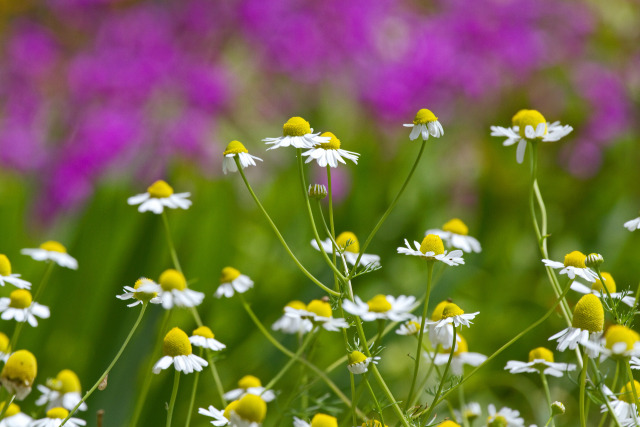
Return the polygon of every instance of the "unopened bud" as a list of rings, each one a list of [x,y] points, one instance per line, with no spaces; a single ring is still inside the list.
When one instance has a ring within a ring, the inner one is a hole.
[[[565,407],[562,402],[556,401],[551,404],[552,417],[553,416],[561,415],[565,413]]]
[[[604,260],[603,256],[599,254],[595,253],[591,253],[586,257],[585,261],[585,265],[590,268],[596,268],[603,264]]]
[[[308,191],[309,197],[317,200],[321,200],[325,198],[327,195],[327,190],[325,186],[321,184],[314,184],[309,186],[309,190]]]

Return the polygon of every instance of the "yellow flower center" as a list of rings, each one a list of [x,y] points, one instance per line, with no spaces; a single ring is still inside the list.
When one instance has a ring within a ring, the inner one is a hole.
[[[240,141],[235,140],[231,142],[227,145],[226,149],[223,153],[223,155],[234,154],[244,153],[248,153],[248,151],[245,147]]]
[[[157,292],[144,292],[134,292],[134,298],[144,302],[146,302],[158,296]],[[134,289],[139,289],[143,284],[152,283],[154,282],[147,278],[142,277],[136,281],[134,285]]]
[[[438,321],[442,319],[443,318],[442,313],[443,315],[444,308],[452,301],[446,300],[444,300],[437,304],[432,313],[431,320],[434,321]]]
[[[626,385],[621,388],[620,393],[618,397],[619,400],[632,404],[634,402],[633,395],[633,391],[632,386],[630,381]],[[634,380],[634,385],[636,396],[640,396],[640,383]],[[640,403],[640,399],[636,404]]]
[[[442,319],[448,318],[461,315],[465,313],[464,312],[459,306],[454,303],[447,303],[444,307],[442,313]]]
[[[369,306],[369,311],[379,313],[383,313],[388,311],[392,308],[385,295],[380,294],[375,296],[367,302],[368,308]]]
[[[352,351],[348,356],[348,365],[352,365],[364,362],[367,358],[362,352],[358,351]]]
[[[55,379],[51,379],[47,382],[47,386],[52,389],[58,391],[62,394],[73,392],[81,392],[81,385],[78,377],[72,370],[66,369],[59,372]]]
[[[56,419],[62,419],[66,418],[69,414],[69,411],[64,408],[60,407],[56,407],[47,411],[46,414],[47,418]]]
[[[8,380],[22,384],[20,385],[30,386],[32,385],[37,374],[37,362],[35,356],[27,350],[18,350],[10,356],[2,370],[1,377]]]
[[[520,126],[520,121],[525,114],[530,110],[524,109],[520,109],[512,118],[512,125],[515,126]]]
[[[578,302],[574,310],[574,315],[572,324],[574,328],[578,328],[592,332],[599,332],[603,330],[604,322],[604,310],[599,298],[592,294],[586,294]]]
[[[416,114],[413,123],[417,125],[418,124],[425,124],[429,122],[434,122],[438,120],[438,119],[430,110],[426,109],[420,109]]]
[[[438,425],[438,427],[460,427],[460,425],[450,420],[446,420]]]
[[[67,253],[67,251],[65,247],[60,243],[56,241],[46,241],[40,245],[40,249],[46,250],[46,251],[62,253]]]
[[[186,280],[183,274],[178,271],[174,269],[167,269],[161,274],[159,279],[159,283],[161,287],[164,291],[170,291],[174,289],[180,290],[184,290],[186,287]]]
[[[622,351],[628,351],[634,348],[634,344],[640,341],[640,335],[636,332],[622,325],[611,325],[607,330],[605,334],[605,339],[606,341],[605,346],[609,349],[613,349],[613,346],[618,343],[626,343],[626,348]]]
[[[3,254],[0,254],[0,276],[7,276],[11,275],[12,270],[11,268],[11,264],[7,256]]]
[[[464,235],[468,235],[468,228],[464,222],[458,218],[454,218],[445,223],[443,227],[443,231],[447,231],[455,234]]]
[[[331,138],[329,142],[319,144],[317,147],[327,150],[336,150],[340,149],[341,143],[341,141],[331,132],[325,132],[320,135],[322,137],[327,137]]]
[[[181,356],[186,356],[192,354],[192,347],[187,334],[178,327],[175,327],[169,331],[164,338],[163,343],[163,355],[172,357]]]
[[[535,360],[543,360],[547,362],[554,363],[554,357],[553,352],[546,348],[542,347],[539,347],[534,349],[529,352],[529,362],[533,362]]]
[[[286,307],[290,307],[297,310],[305,310],[306,308],[306,304],[305,304],[301,301],[297,300],[293,300],[286,305]]]
[[[415,321],[411,320],[406,323],[406,326],[409,331],[411,331],[411,334],[415,334],[419,332],[420,328],[421,325]]]
[[[428,234],[423,240],[420,247],[420,251],[425,254],[432,251],[435,255],[439,255],[444,253],[444,246],[442,241],[440,237],[436,235],[432,234]]]
[[[226,283],[230,283],[241,275],[240,271],[232,267],[227,266],[223,268],[221,274],[220,279],[220,283],[222,284]]]
[[[547,132],[546,120],[543,115],[536,110],[523,110],[515,115],[521,114],[518,118],[519,132],[521,137],[525,138],[525,130],[527,126],[532,126],[534,131],[540,123],[545,123],[545,129],[544,134],[548,133]]]
[[[266,404],[262,398],[256,395],[251,394],[247,394],[241,398],[234,410],[236,414],[245,420],[257,423],[262,423],[266,415]]]
[[[582,252],[578,251],[574,251],[565,255],[564,262],[564,266],[567,267],[571,266],[578,268],[586,268],[585,262],[586,256]]]
[[[6,353],[9,349],[9,345],[10,341],[7,335],[1,332],[0,333],[0,353]]]
[[[239,388],[246,389],[257,387],[261,387],[262,385],[260,379],[252,375],[246,375],[239,380],[238,383]]]
[[[492,418],[493,417],[489,417],[487,421],[488,421],[487,427],[507,427],[508,423],[506,419],[501,415],[497,415]]]
[[[307,134],[311,133],[310,123],[300,117],[291,117],[283,126],[283,136],[303,136]]]
[[[231,412],[234,411],[235,413],[235,408],[236,408],[239,402],[238,400],[234,400],[228,404],[223,413],[223,416],[228,420],[230,420]]]
[[[466,340],[462,335],[458,333],[456,338],[457,342],[457,347],[454,353],[455,356],[468,352],[468,344]],[[450,352],[450,348],[448,349],[441,348],[441,353],[444,353],[449,354]]]
[[[173,188],[166,182],[162,180],[158,180],[148,187],[147,191],[152,198],[166,198],[172,195],[174,192]]]
[[[195,336],[200,336],[205,338],[212,339],[214,338],[214,335],[210,328],[209,328],[205,326],[201,326],[193,331],[192,335]]]
[[[336,238],[336,242],[339,248],[354,253],[359,253],[360,249],[359,242],[355,234],[348,231],[344,231]]]
[[[313,300],[307,305],[306,310],[313,313],[317,315],[317,316],[330,318],[332,315],[331,305],[327,302],[320,300]]]
[[[605,292],[604,289],[605,286],[609,293],[616,293],[616,284],[613,278],[610,273],[606,272],[600,273],[605,280],[604,287],[602,281],[598,278],[595,283],[592,284],[592,290],[600,292]]]
[[[318,413],[312,418],[311,423],[311,427],[338,427],[337,418],[324,414]]]
[[[5,413],[4,417],[7,418],[15,415],[19,413],[21,408],[17,405],[13,403],[11,403]],[[3,403],[0,403],[0,411],[1,413],[5,406],[5,402],[1,402]]]
[[[10,297],[10,301],[9,306],[13,308],[24,309],[30,307],[32,303],[32,297],[31,293],[27,290],[23,289],[18,289],[11,292]]]

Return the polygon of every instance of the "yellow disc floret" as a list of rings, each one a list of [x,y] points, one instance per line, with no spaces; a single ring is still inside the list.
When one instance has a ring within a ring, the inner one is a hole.
[[[31,293],[27,290],[23,289],[18,289],[11,292],[10,296],[10,301],[9,306],[13,308],[24,309],[30,307],[32,303],[32,297]]]
[[[304,310],[306,309],[306,305],[304,302],[297,300],[293,300],[286,305],[286,307],[290,307],[297,310]]]
[[[5,413],[4,417],[7,418],[11,417],[19,413],[21,408],[17,405],[13,403],[11,403]],[[0,411],[1,413],[5,406],[5,402],[1,402],[3,403],[0,403]]]
[[[618,399],[631,404],[634,402],[634,394],[631,383],[629,381],[626,385],[621,388],[620,393]],[[634,380],[633,382],[636,396],[640,396],[640,383]],[[636,404],[640,403],[639,400]]]
[[[455,234],[464,235],[468,235],[468,228],[465,223],[461,220],[457,218],[453,218],[444,224],[442,228],[443,231],[447,231]]]
[[[252,375],[245,375],[245,376],[241,378],[238,382],[238,384],[239,388],[243,389],[247,389],[251,388],[260,387],[262,386],[260,379]]]
[[[535,360],[543,360],[547,362],[554,363],[554,357],[553,352],[546,348],[542,347],[539,347],[534,349],[529,352],[529,362],[533,362]]]
[[[220,282],[221,284],[230,283],[241,275],[240,271],[232,267],[228,266],[223,268],[221,274],[220,278]]]
[[[468,352],[468,344],[466,340],[462,335],[458,333],[456,337],[457,342],[457,346],[455,350],[454,349],[454,354],[455,356]],[[443,353],[449,354],[451,350],[450,347],[446,349],[444,348],[439,349],[442,354]]]
[[[326,143],[322,143],[316,146],[320,148],[327,150],[336,150],[340,149],[341,143],[341,141],[331,132],[325,132],[320,135],[322,137],[329,137],[330,141]]]
[[[348,354],[348,364],[351,365],[357,364],[366,361],[367,357],[362,352],[358,351],[354,351]]]
[[[414,118],[413,122],[415,125],[420,124],[426,124],[430,122],[434,122],[438,120],[438,119],[434,114],[433,112],[427,109],[420,109],[416,114]]]
[[[46,414],[47,418],[56,419],[62,419],[66,418],[69,414],[69,411],[64,408],[60,407],[56,407],[47,411]]]
[[[158,180],[148,187],[147,191],[152,198],[166,198],[172,195],[174,192],[173,188],[169,184],[163,180]]]
[[[26,386],[31,386],[33,383],[37,374],[37,362],[35,356],[27,350],[18,350],[10,356],[2,370],[0,376],[3,379]]]
[[[544,123],[545,127],[544,134],[547,134],[547,129],[546,120],[542,114],[536,110],[526,110],[519,112],[518,123],[520,136],[524,138],[525,136],[525,130],[527,126],[532,126],[535,132],[537,127],[540,123]]]
[[[428,234],[423,240],[420,247],[420,251],[424,254],[431,252],[435,255],[439,255],[444,253],[444,246],[442,240],[439,236],[432,234]]]
[[[415,334],[419,332],[420,328],[421,325],[417,322],[413,320],[409,320],[405,325],[410,334]]]
[[[338,427],[337,418],[326,414],[318,413],[312,418],[311,423],[311,427]]]
[[[174,269],[167,269],[160,275],[159,282],[160,285],[164,291],[170,291],[174,289],[179,290],[184,290],[186,287],[186,279],[182,273]]]
[[[447,420],[443,422],[439,424],[438,423],[438,427],[460,427],[460,425],[451,420]]]
[[[448,303],[444,306],[442,314],[442,319],[448,318],[461,315],[465,313],[464,312],[459,306],[454,303]]]
[[[45,251],[54,252],[58,252],[62,254],[66,254],[68,249],[64,247],[61,242],[57,242],[54,240],[49,240],[40,245],[40,249],[44,249]]]
[[[11,268],[11,264],[7,256],[3,254],[0,254],[0,276],[7,276],[11,275],[12,270]]]
[[[447,300],[444,300],[437,304],[432,313],[431,320],[434,321],[438,321],[442,319],[443,318],[442,314],[444,309],[451,301]]]
[[[259,396],[251,394],[247,394],[241,398],[234,410],[237,415],[244,420],[258,423],[262,423],[266,415],[266,404],[263,399]]]
[[[604,322],[604,310],[599,298],[592,294],[586,294],[578,302],[574,310],[574,315],[572,323],[573,327],[578,328],[592,332],[599,332],[603,330]]]
[[[223,416],[228,420],[230,420],[232,410],[233,411],[235,411],[235,409],[237,406],[239,402],[238,400],[234,400],[228,404],[223,413]]]
[[[224,155],[244,153],[248,153],[248,151],[245,147],[240,141],[234,140],[233,139],[227,146],[223,154]]]
[[[0,353],[8,353],[10,341],[7,335],[1,332],[0,333]]]
[[[520,126],[520,122],[521,118],[530,110],[524,109],[520,109],[512,118],[512,125],[515,126]]]
[[[640,336],[637,332],[622,325],[612,325],[607,330],[605,334],[605,346],[612,351],[615,344],[623,343],[626,345],[624,349],[619,349],[623,352],[628,351],[633,349],[635,344],[640,340]]]
[[[303,136],[307,134],[311,133],[310,123],[304,119],[300,117],[291,117],[283,126],[283,136]]]
[[[604,285],[609,293],[616,293],[616,284],[613,278],[610,273],[606,272],[601,273],[603,279],[605,279]],[[606,292],[603,286],[603,282],[598,278],[595,283],[592,284],[592,290],[595,290],[599,292]]]
[[[317,300],[313,300],[307,305],[306,310],[313,313],[317,315],[317,316],[331,318],[332,314],[331,306],[327,301]]]
[[[586,268],[585,262],[586,256],[582,252],[578,251],[574,251],[565,255],[564,260],[564,266],[567,267]]]
[[[215,337],[211,329],[206,326],[201,326],[193,331],[192,335],[195,336],[200,336],[205,338],[212,339]]]
[[[389,311],[392,307],[385,295],[380,294],[375,296],[367,302],[368,307],[370,312],[383,313]]]
[[[145,302],[147,302],[154,298],[158,296],[157,292],[146,292],[140,291],[133,294],[135,299]],[[147,278],[142,277],[135,281],[134,289],[138,289],[142,286],[146,284],[151,284],[154,282]]]
[[[360,249],[359,242],[355,234],[349,231],[345,231],[340,234],[336,239],[336,244],[337,242],[338,247],[349,252],[355,253],[359,253]]]
[[[164,338],[163,343],[163,355],[172,357],[181,356],[186,356],[192,354],[192,347],[187,334],[178,327],[175,327],[169,331]]]
[[[62,394],[73,392],[78,392],[78,393],[82,391],[80,381],[77,375],[73,371],[68,369],[64,369],[58,373],[53,383],[56,387],[49,387],[58,391]]]

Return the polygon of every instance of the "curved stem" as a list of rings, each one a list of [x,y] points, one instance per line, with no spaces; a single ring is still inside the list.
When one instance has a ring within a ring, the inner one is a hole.
[[[382,426],[386,425],[385,424],[382,409],[380,404],[367,378],[366,374],[367,373],[363,374],[363,380],[365,384],[368,389],[377,409],[377,411],[380,417],[380,421]]]
[[[457,335],[457,330],[455,326],[453,328],[453,339],[448,360],[444,370],[436,393],[434,397],[433,401],[426,414],[425,419],[429,419],[432,413],[436,406],[435,402],[437,401],[441,393],[445,383],[447,374],[452,361],[453,356],[455,352]]]
[[[46,287],[49,281],[52,272],[56,262],[50,261],[49,260],[49,264],[46,269],[40,284],[33,298],[32,302],[36,302]]]
[[[541,369],[540,374],[540,375],[544,390],[547,403],[549,410],[549,414],[550,418],[547,424],[554,426],[552,406],[552,402],[548,382],[545,375]]]
[[[172,390],[171,399],[169,404],[167,418],[166,427],[170,427],[171,425],[173,412],[175,405],[179,384],[180,376],[180,372],[176,368],[175,372],[173,389]]]
[[[272,379],[264,388],[261,394],[264,394],[268,390],[272,389],[273,387],[291,367],[301,356],[301,355],[308,346],[312,340],[315,331],[311,331],[305,338],[303,342],[299,347],[297,351],[294,355],[285,365]]]
[[[26,318],[25,321],[21,322],[16,322],[16,326],[15,326],[13,334],[10,341],[9,348],[12,353],[15,349],[17,344],[18,339],[25,324]]]
[[[175,248],[171,234],[167,216],[167,215],[164,209],[161,214],[163,222],[170,251],[173,263],[176,269],[181,273],[183,273]]]

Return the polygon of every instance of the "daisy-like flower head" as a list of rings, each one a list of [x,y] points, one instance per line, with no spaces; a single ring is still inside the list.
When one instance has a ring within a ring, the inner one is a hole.
[[[460,418],[466,418],[471,424],[476,419],[481,416],[482,410],[480,404],[476,402],[470,402],[463,407],[460,414]]]
[[[37,372],[37,362],[35,356],[27,350],[18,350],[10,355],[4,366],[0,375],[0,381],[4,387],[8,390],[10,394],[16,394],[16,400],[23,400],[31,391]]]
[[[262,425],[267,412],[266,402],[259,396],[251,394],[247,394],[238,400],[238,403],[229,411],[230,419],[230,425],[234,427],[258,427]]]
[[[6,282],[11,284],[19,288],[24,289],[31,289],[31,283],[19,278],[21,274],[12,274],[11,264],[7,256],[3,254],[0,254],[0,285],[4,286]]]
[[[398,247],[397,252],[402,254],[422,257],[430,261],[440,261],[452,266],[454,266],[465,263],[462,257],[463,253],[461,250],[456,250],[449,252],[445,251],[443,242],[440,236],[433,234],[429,234],[422,240],[422,244],[414,240],[415,249],[411,247],[407,239],[405,239],[405,243],[406,247]]]
[[[238,388],[231,390],[224,394],[224,398],[229,401],[233,400],[237,400],[249,394],[260,396],[265,402],[269,402],[275,399],[275,393],[271,390],[265,390],[259,378],[252,375],[246,375],[238,381]]]
[[[232,267],[228,266],[224,268],[223,267],[220,278],[220,284],[214,295],[215,297],[220,298],[223,296],[229,298],[233,296],[235,292],[242,293],[253,287],[254,283],[249,277],[240,273],[240,271]]]
[[[6,361],[10,354],[10,341],[7,335],[1,332],[0,333],[0,361],[5,362],[7,362]]]
[[[78,270],[78,261],[73,257],[67,253],[67,249],[61,243],[54,240],[48,240],[40,245],[40,247],[31,249],[23,249],[19,252],[23,255],[27,255],[37,261],[53,261],[61,267],[65,267],[74,270]]]
[[[639,419],[637,409],[640,402],[634,401],[632,385],[631,382],[627,382],[621,389],[617,396],[609,389],[605,386],[603,386],[604,392],[608,396],[610,405],[616,417],[622,426],[636,426],[640,423],[638,421]],[[636,395],[640,395],[640,383],[634,380]],[[601,412],[608,412],[607,404],[603,404],[601,407]]]
[[[249,154],[248,151],[240,141],[235,140],[230,142],[223,153],[224,157],[222,167],[223,165],[223,173],[226,175],[228,171],[233,172],[237,172],[237,165],[234,158],[237,156],[241,166],[243,168],[256,165],[255,160],[262,161],[262,159]]]
[[[35,327],[39,324],[35,316],[45,319],[49,318],[50,314],[49,308],[33,301],[31,293],[25,289],[18,289],[11,292],[9,298],[4,297],[0,299],[0,313],[2,313],[0,317],[4,320],[14,319],[18,322],[28,322],[31,326]]]
[[[231,407],[232,403],[234,406],[238,403],[235,401],[230,403],[225,411],[217,410],[214,406],[210,405],[207,409],[203,408],[199,408],[198,413],[215,419],[210,423],[215,426],[225,426],[229,424],[229,419],[230,415],[227,409]]]
[[[439,327],[438,326],[438,322],[442,320],[445,307],[452,301],[448,299],[440,302],[434,309],[431,316],[431,322],[427,321],[426,324],[429,334],[429,338],[433,346],[441,345],[443,349],[450,349],[453,339],[453,323],[448,323]],[[456,342],[460,342],[460,336],[457,334]]]
[[[504,146],[508,146],[518,143],[516,157],[518,164],[523,162],[528,139],[546,142],[552,142],[557,141],[570,133],[574,129],[570,126],[566,125],[562,125],[558,122],[548,123],[542,114],[536,110],[530,110],[524,109],[517,112],[512,119],[512,127],[508,128],[497,126],[491,126],[491,136],[508,137],[503,143]]]
[[[60,407],[56,407],[47,411],[46,417],[32,422],[29,427],[59,427],[64,419],[69,415],[69,411],[67,409]],[[86,421],[75,417],[71,417],[66,421],[65,426],[73,427],[86,426]]]
[[[449,247],[456,248],[468,253],[473,252],[481,252],[481,246],[477,239],[468,235],[468,228],[464,222],[457,218],[453,218],[443,225],[442,229],[431,229],[426,231],[426,234],[434,234],[440,236],[444,243]]]
[[[634,231],[640,229],[640,217],[638,217],[624,223],[624,227],[630,231]]]
[[[582,294],[592,293],[598,297],[600,297],[608,294],[615,299],[622,299],[620,300],[631,307],[635,306],[635,298],[632,296],[617,292],[616,283],[610,273],[606,272],[601,272],[601,276],[605,280],[604,284],[598,277],[590,286],[585,286],[584,284],[577,282],[571,283],[571,289]]]
[[[140,205],[137,210],[140,212],[150,211],[156,214],[161,214],[165,208],[178,209],[188,209],[192,203],[188,198],[190,194],[189,192],[179,193],[175,193],[172,187],[166,182],[162,180],[158,180],[148,187],[147,192],[130,197],[127,200],[129,205]]]
[[[126,306],[130,307],[148,302],[155,304],[159,304],[163,301],[158,295],[161,290],[160,286],[152,280],[141,276],[135,283],[133,287],[127,286],[123,287],[125,293],[115,296],[119,299],[124,300],[134,299],[135,301]]]
[[[442,137],[444,133],[443,128],[438,119],[430,110],[422,108],[417,112],[412,123],[402,125],[405,127],[411,127],[412,129],[409,137],[412,141],[421,136],[424,141],[428,140],[429,136],[430,135],[437,138]]]
[[[403,323],[395,332],[399,335],[416,335],[419,333],[422,320],[422,317],[416,317],[412,316],[409,320]],[[425,330],[426,332],[429,325],[425,324]]]
[[[565,255],[564,262],[560,262],[546,259],[541,260],[545,265],[555,269],[561,269],[560,274],[565,274],[572,280],[576,278],[576,276],[580,277],[590,283],[595,282],[598,277],[596,273],[585,265],[586,255],[579,251],[574,251]]]
[[[604,334],[604,348],[599,346],[596,350],[609,356],[616,358],[623,358],[632,356],[636,357],[640,356],[640,335],[635,331],[622,325],[611,325]]]
[[[173,365],[177,371],[187,374],[197,371],[202,371],[203,367],[208,366],[208,362],[200,357],[192,353],[192,346],[186,333],[179,328],[175,327],[165,335],[163,342],[163,357],[156,363],[152,369],[153,373],[157,374]]]
[[[338,166],[338,162],[346,164],[344,158],[352,161],[357,165],[359,154],[357,153],[341,149],[341,142],[332,132],[326,132],[321,134],[321,137],[325,137],[329,138],[329,142],[321,143],[301,154],[308,157],[305,163],[309,163],[315,160],[319,166],[324,167],[329,166],[335,168]]]
[[[487,419],[487,427],[517,427],[524,426],[524,420],[520,416],[519,411],[504,407],[497,411],[494,405],[490,404],[488,407],[489,416]]]
[[[273,145],[268,150],[274,149],[282,147],[287,147],[291,146],[296,148],[307,149],[313,148],[315,145],[330,142],[330,137],[319,136],[319,132],[314,134],[309,122],[300,117],[291,117],[283,126],[283,136],[276,138],[266,138],[262,140],[268,145]]]
[[[562,377],[565,372],[576,370],[576,365],[572,364],[559,363],[555,363],[553,353],[545,347],[539,347],[529,351],[529,362],[513,361],[508,361],[505,369],[510,371],[511,374],[524,373],[534,373],[541,372],[546,375],[551,375],[555,377]]]
[[[415,297],[411,296],[400,296],[396,298],[392,296],[379,294],[374,297],[365,303],[357,296],[355,296],[355,302],[345,299],[343,302],[343,308],[351,314],[359,316],[365,321],[371,321],[381,319],[395,321],[402,321],[413,317],[410,313],[411,307],[415,301]]]
[[[337,418],[332,416],[320,413],[315,414],[310,423],[307,422],[299,418],[294,417],[293,427],[338,427],[338,423]]]
[[[320,326],[329,331],[337,331],[341,328],[348,328],[349,325],[344,318],[333,318],[331,306],[329,302],[321,300],[312,300],[306,307],[304,310],[291,307],[285,307],[285,314],[292,317],[297,318],[308,319],[315,325]]]
[[[470,327],[471,322],[479,312],[472,313],[466,314],[459,306],[454,303],[448,302],[443,308],[441,320],[435,322],[433,321],[429,323],[435,323],[435,328],[441,328],[447,324],[451,324],[455,327],[464,325],[465,326]]]
[[[204,294],[187,288],[187,283],[183,274],[175,269],[167,269],[161,274],[158,282],[160,286],[160,291],[158,297],[161,298],[163,307],[168,310],[174,307],[194,307],[200,305],[204,298]]]
[[[468,352],[468,345],[465,339],[458,333],[459,340],[451,361],[450,369],[453,374],[459,376],[463,374],[463,368],[465,364],[473,366],[478,366],[484,362],[488,357],[479,353]],[[448,349],[443,349],[439,352],[430,354],[430,359],[432,358],[435,365],[439,366],[447,364],[450,354],[450,348]]]
[[[55,407],[62,407],[68,410],[73,410],[78,403],[82,400],[82,390],[79,378],[72,370],[64,369],[58,373],[56,377],[47,379],[46,386],[38,385],[38,389],[42,394],[35,403],[39,406],[47,404],[47,409],[51,409]],[[87,405],[83,402],[79,409],[83,411],[87,410]]]
[[[361,352],[356,350],[348,354],[348,363],[347,367],[350,372],[354,374],[362,374],[368,371],[368,367],[370,363],[377,364],[380,357],[368,357]]]
[[[201,326],[193,331],[192,335],[189,339],[192,345],[200,347],[206,348],[213,351],[218,351],[223,350],[226,346],[214,338],[214,335],[210,328],[205,326]]]
[[[585,346],[589,357],[596,357],[598,353],[598,342],[602,334],[604,323],[604,310],[601,302],[599,298],[592,294],[587,294],[582,297],[576,305],[573,315],[572,327],[563,330],[548,339],[558,341],[557,351],[564,351],[567,349],[574,350],[578,344]]]
[[[294,334],[298,333],[303,334],[312,331],[313,325],[309,319],[298,317],[293,317],[287,314],[285,309],[283,309],[284,313],[272,326],[272,330],[279,330],[288,334]],[[295,300],[290,302],[285,306],[295,310],[306,310],[306,305],[301,301]]]
[[[345,231],[336,237],[336,242],[345,259],[349,264],[354,265],[359,255],[360,249],[359,242],[355,234],[349,231]],[[380,256],[373,254],[363,254],[360,260],[360,265],[364,265],[375,264],[379,265],[380,261]],[[330,239],[327,239],[321,242],[322,250],[328,253],[333,253],[334,248]],[[320,250],[316,241],[312,239],[311,244],[316,250]]]
[[[13,403],[11,403],[7,409],[3,418],[0,422],[0,427],[25,427],[29,426],[32,421],[31,417],[21,412],[19,406]],[[0,413],[4,409],[5,401],[0,404]]]

